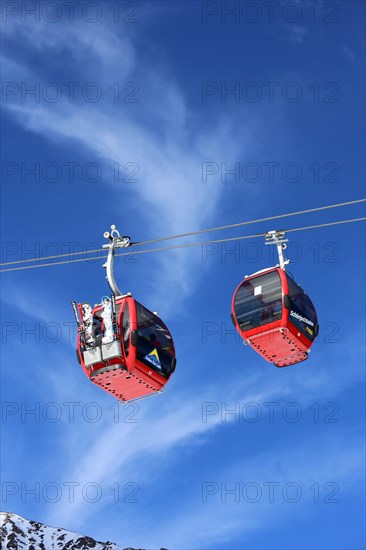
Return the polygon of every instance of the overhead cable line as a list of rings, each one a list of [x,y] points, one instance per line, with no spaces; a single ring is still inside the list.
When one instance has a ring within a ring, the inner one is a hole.
[[[217,231],[257,223],[293,216],[325,210],[333,208],[341,207],[359,203],[366,202],[366,199],[361,199],[357,200],[351,201],[320,207],[299,211],[254,220],[246,221],[228,225],[207,229],[195,231],[196,232],[185,233],[159,239],[155,239],[142,242],[140,242],[134,244],[143,245],[153,243],[184,237],[205,233]]]
[[[175,245],[153,249],[139,250],[132,252],[127,252],[116,254],[114,256],[128,256],[147,253],[177,249],[187,248],[232,241],[237,241],[246,239],[262,237],[266,235],[267,232],[237,237],[233,237],[222,239],[192,243],[187,243],[180,245]],[[15,271],[59,265],[104,259],[107,257],[105,256],[96,256],[98,257],[73,259],[28,266],[23,266],[0,270],[0,273],[6,272]],[[358,218],[325,223],[297,228],[282,230],[287,233],[294,232],[339,225],[349,223],[357,222],[366,220],[366,216],[361,218]]]
[[[351,201],[340,203],[304,210],[253,220],[246,221],[233,224],[195,231],[160,238],[137,242],[133,242],[130,246],[141,246],[154,243],[207,233],[222,230],[258,223],[309,213],[357,204],[359,203],[366,202],[366,199],[360,199]],[[0,267],[5,267],[11,265],[46,261],[68,257],[69,258],[87,253],[84,251],[77,251],[79,252],[68,253],[50,256],[46,256],[32,259],[26,259],[8,262],[0,263]],[[86,251],[90,254],[104,252],[104,248],[97,249]],[[137,251],[134,253],[139,253],[143,251]],[[6,271],[5,270],[1,270],[0,272]],[[50,265],[56,265],[55,263]]]

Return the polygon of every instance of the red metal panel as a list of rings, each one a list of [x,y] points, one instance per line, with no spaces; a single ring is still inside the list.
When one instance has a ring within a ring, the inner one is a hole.
[[[258,334],[247,340],[248,344],[260,354],[263,358],[279,367],[288,366],[305,360],[308,355],[307,353],[308,347],[304,345],[286,328],[278,328],[276,329],[271,329]]]
[[[105,369],[101,369],[101,373],[92,374],[91,381],[118,399],[123,401],[127,401],[151,394],[160,390],[162,386],[157,384],[148,378],[145,380],[135,372],[130,372],[118,366],[116,366],[108,371],[102,371]]]

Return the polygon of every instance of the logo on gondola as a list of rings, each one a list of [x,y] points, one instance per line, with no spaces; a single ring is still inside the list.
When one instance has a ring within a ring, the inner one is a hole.
[[[309,325],[313,327],[314,325],[314,323],[312,321],[305,317],[292,310],[291,309],[290,315],[295,318],[299,321],[304,322]]]
[[[146,360],[156,367],[160,369],[161,369],[161,365],[157,350],[156,347],[155,349],[144,357],[145,359]]]

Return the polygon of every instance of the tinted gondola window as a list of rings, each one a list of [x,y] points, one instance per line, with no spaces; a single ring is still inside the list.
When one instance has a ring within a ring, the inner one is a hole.
[[[246,331],[281,319],[282,313],[282,289],[280,277],[277,271],[272,272],[257,276],[249,280],[244,280],[238,290],[235,298],[234,307],[235,315],[241,330]]]
[[[175,356],[174,348],[172,338],[165,324],[155,315],[136,301],[137,325],[138,335],[137,354],[137,358],[142,362],[163,376],[167,377],[171,374],[172,361]]]
[[[314,307],[310,299],[300,286],[287,274],[286,274],[288,282],[290,303],[289,315],[289,319],[311,342],[315,337],[315,329],[317,322],[317,315]]]

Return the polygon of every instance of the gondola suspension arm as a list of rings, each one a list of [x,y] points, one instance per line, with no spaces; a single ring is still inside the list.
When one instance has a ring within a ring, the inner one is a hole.
[[[279,267],[285,271],[287,266],[290,262],[289,258],[285,260],[283,251],[287,248],[286,242],[288,242],[288,239],[284,239],[285,231],[278,231],[274,230],[268,232],[265,237],[266,242],[265,243],[266,245],[270,244],[274,244],[276,245],[279,258]]]
[[[107,260],[103,266],[106,270],[106,277],[110,288],[115,297],[123,296],[123,294],[119,288],[114,277],[114,266],[115,252],[117,248],[126,248],[130,246],[130,236],[121,236],[115,225],[111,225],[111,232],[106,231],[103,236],[111,241],[107,244],[103,244],[103,248],[108,249],[108,255]]]

